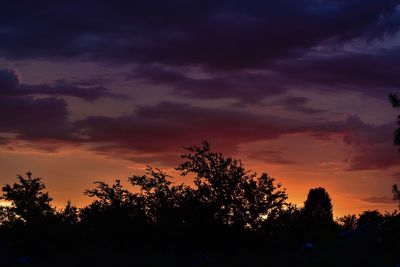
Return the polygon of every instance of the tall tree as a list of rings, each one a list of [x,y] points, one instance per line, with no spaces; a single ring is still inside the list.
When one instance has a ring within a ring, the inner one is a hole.
[[[398,187],[396,183],[395,185],[393,185],[392,189],[393,195],[393,199],[398,202],[399,207],[400,209],[400,189],[399,191]]]
[[[400,110],[400,98],[396,95],[392,94],[390,95],[389,96],[389,100],[392,105],[392,107],[398,110]],[[395,131],[394,133],[394,137],[393,141],[394,145],[400,145],[400,115],[398,115],[398,127]],[[393,184],[392,190],[394,198],[394,200],[399,202],[399,209],[400,207],[400,192],[398,189],[398,187],[396,183],[394,186]]]
[[[314,188],[309,191],[307,198],[304,205],[304,215],[309,219],[316,222],[321,221],[328,222],[333,221],[333,208],[330,197],[327,191],[321,187],[317,187],[319,188]]]
[[[392,107],[398,110],[400,110],[400,98],[396,95],[391,94],[390,96],[389,94],[389,100],[392,105]],[[399,127],[395,130],[394,134],[394,138],[393,141],[394,145],[400,145],[400,114],[398,117],[398,125]]]
[[[310,189],[309,193],[304,205],[303,212],[303,232],[305,241],[309,241],[316,242],[325,241],[329,240],[334,237],[338,229],[333,219],[333,209],[330,196],[327,191],[323,188],[319,187],[319,188]]]

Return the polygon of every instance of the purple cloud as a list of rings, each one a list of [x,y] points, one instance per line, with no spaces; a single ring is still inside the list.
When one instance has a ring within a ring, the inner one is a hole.
[[[104,154],[106,150],[112,154],[122,149],[126,152],[131,150],[132,155],[154,153],[177,153],[181,147],[197,143],[202,140],[209,140],[222,150],[231,152],[235,150],[239,144],[264,140],[272,140],[288,134],[307,134],[321,140],[327,140],[339,136],[343,137],[343,143],[353,147],[355,156],[350,158],[348,170],[360,170],[383,169],[400,164],[400,159],[395,156],[396,152],[388,143],[391,125],[372,125],[366,124],[357,117],[351,116],[339,121],[326,121],[314,122],[310,120],[299,121],[268,115],[260,115],[229,109],[216,109],[196,107],[188,105],[164,102],[154,106],[140,106],[134,113],[117,117],[97,116],[78,121],[74,124],[80,136],[84,136],[83,143],[101,144],[99,151]],[[279,154],[270,153],[270,160],[283,162]]]
[[[68,115],[67,104],[64,100],[55,98],[45,98],[35,99],[28,96],[22,97],[0,97],[0,121],[2,122],[0,125],[0,132],[5,133],[12,133],[17,135],[16,139],[25,140],[48,140],[50,139],[64,141],[68,141],[73,140],[73,132],[68,122]]]
[[[133,79],[146,83],[166,86],[171,88],[171,94],[193,98],[208,99],[212,99],[233,98],[245,104],[254,103],[258,103],[266,97],[282,94],[286,92],[286,87],[282,86],[283,82],[281,78],[268,74],[245,72],[240,71],[236,72],[217,72],[206,77],[191,77],[187,75],[184,70],[174,69],[169,69],[165,66],[153,65],[140,65],[133,70],[126,78]]]
[[[0,69],[0,96],[4,97],[11,96],[43,95],[50,96],[73,96],[87,101],[92,102],[100,98],[109,97],[116,97],[116,95],[110,93],[108,89],[102,86],[97,85],[92,81],[87,81],[86,83],[82,83],[82,81],[75,81],[57,80],[51,83],[39,84],[34,85],[21,83],[20,78],[16,71],[5,69]]]
[[[325,113],[327,111],[326,110],[307,107],[306,104],[308,104],[308,99],[305,97],[287,97],[277,103],[278,105],[283,107],[283,108],[288,110],[295,111],[309,115],[313,115]]]
[[[238,68],[254,68],[278,59],[302,55],[306,51],[313,47],[328,43],[341,44],[356,39],[374,40],[383,36],[397,33],[400,24],[397,9],[399,0],[383,0],[378,2],[374,0],[324,1],[315,0],[249,1],[184,1],[178,0],[166,1],[154,0],[143,2],[114,2],[89,0],[84,2],[65,1],[17,4],[11,2],[3,5],[0,13],[2,29],[0,33],[0,55],[13,59],[35,59],[39,58],[56,59],[82,58],[112,62],[125,62],[160,63],[170,65],[197,65],[209,68],[227,69]]]
[[[346,53],[339,55],[335,55],[319,57],[312,57],[284,62],[275,65],[273,69],[281,75],[289,77],[292,84],[303,85],[303,87],[309,87],[318,89],[331,91],[335,90],[346,91],[357,91],[372,96],[381,98],[386,96],[391,93],[400,91],[400,82],[397,78],[400,68],[396,60],[400,55],[400,49],[395,49],[383,50],[377,52],[363,53]]]

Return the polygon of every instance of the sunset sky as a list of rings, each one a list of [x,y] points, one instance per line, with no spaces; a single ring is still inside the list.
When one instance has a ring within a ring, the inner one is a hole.
[[[400,182],[400,153],[393,143],[397,112],[392,109],[387,99],[390,93],[400,94],[400,0],[265,0],[261,1],[179,0],[113,1],[88,0],[84,1],[6,1],[0,5],[0,184],[13,182],[16,175],[31,170],[35,176],[43,177],[56,205],[61,207],[68,200],[81,207],[91,201],[82,194],[96,180],[111,181],[142,173],[146,165],[159,167],[173,174],[183,147],[198,144],[203,140],[211,141],[214,150],[242,159],[245,167],[258,173],[267,172],[286,188],[291,202],[302,204],[310,187],[326,187],[332,198],[336,216],[372,209],[392,211],[396,206],[392,200],[391,185]],[[188,178],[176,177],[175,182],[191,182]]]

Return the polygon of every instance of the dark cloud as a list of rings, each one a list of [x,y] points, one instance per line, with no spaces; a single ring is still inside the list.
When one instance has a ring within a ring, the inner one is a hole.
[[[383,169],[400,164],[400,158],[396,157],[396,151],[388,144],[390,124],[377,126],[366,124],[355,116],[350,116],[343,120],[314,122],[310,120],[301,121],[266,115],[260,115],[228,109],[216,109],[196,107],[188,105],[164,102],[154,106],[141,106],[132,114],[113,118],[104,116],[90,117],[75,123],[83,142],[97,144],[101,144],[100,153],[107,151],[112,154],[122,149],[136,153],[177,153],[181,147],[197,143],[202,140],[209,140],[222,150],[231,152],[236,150],[239,144],[264,140],[272,140],[288,134],[307,134],[322,140],[329,140],[333,138],[341,137],[344,143],[353,147],[354,155],[349,160],[348,170],[360,170]],[[269,160],[278,163],[293,163],[276,153],[269,153]],[[260,158],[261,154],[252,156]],[[110,145],[104,147],[105,143]],[[264,157],[268,154],[264,152]]]
[[[68,115],[67,104],[64,100],[56,98],[45,98],[35,99],[28,96],[22,97],[0,97],[0,133],[17,134],[16,138],[22,140],[47,140],[51,139],[63,141],[69,141],[74,139],[72,129],[68,123]]]
[[[222,146],[234,148],[237,144],[258,139],[273,139],[278,137],[283,133],[291,131],[292,126],[288,127],[285,123],[287,120],[272,116],[262,116],[226,109],[211,109],[195,107],[188,105],[163,102],[155,106],[141,106],[132,114],[115,118],[107,117],[90,117],[76,123],[77,127],[81,130],[81,134],[88,137],[87,142],[116,142],[118,147],[123,147],[138,151],[157,152],[175,151],[188,144],[195,144],[202,140],[209,140]]]
[[[177,166],[181,159],[181,151],[178,151],[179,147],[176,151],[166,152],[156,152],[158,151],[148,153],[144,152],[139,152],[128,148],[118,147],[114,145],[105,145],[103,146],[97,146],[89,150],[93,151],[95,153],[103,156],[107,158],[117,158],[125,160],[148,165],[150,164],[156,166],[162,167],[166,167]]]
[[[300,55],[312,47],[327,43],[341,44],[350,40],[364,38],[370,40],[396,33],[400,24],[396,10],[399,0],[357,0],[341,1],[333,0],[321,1],[317,0],[247,1],[199,1],[195,0],[185,1],[180,0],[164,1],[157,0],[147,1],[90,1],[43,1],[34,4],[27,2],[10,2],[3,4],[0,13],[0,22],[2,26],[0,32],[0,53],[3,57],[18,59],[36,58],[67,59],[77,57],[110,62],[130,62],[157,63],[177,65],[197,65],[209,68],[229,69],[234,68],[253,68],[278,59]]]
[[[220,98],[234,98],[247,104],[254,102],[258,103],[266,97],[281,94],[294,87],[336,90],[355,90],[379,97],[399,88],[397,76],[399,67],[389,49],[383,49],[380,54],[349,52],[343,55],[334,56],[337,48],[355,41],[371,44],[395,35],[400,27],[399,0],[351,0],[347,1],[327,0],[237,1],[179,0],[163,1],[159,0],[141,1],[61,1],[42,1],[33,5],[25,1],[21,3],[11,2],[2,5],[0,12],[0,56],[10,59],[86,60],[112,64],[136,64],[141,67],[132,75],[144,81],[170,87],[173,94],[195,98],[211,99]],[[69,82],[24,87],[34,95],[39,91],[59,95],[72,95],[91,101],[101,97],[110,96],[104,86],[92,85],[85,88],[78,84]],[[196,66],[208,75],[204,77],[191,76],[182,68]],[[318,113],[318,111],[298,104],[291,109],[308,114]],[[321,48],[325,48],[327,52],[314,57],[309,55]],[[167,65],[167,69],[154,68],[154,64]],[[247,71],[250,69],[267,71],[262,74]],[[12,88],[17,84],[9,84]]]
[[[397,151],[392,146],[388,145],[382,145],[378,146],[374,146],[368,147],[366,146],[358,147],[355,157],[354,155],[349,162],[349,167],[347,170],[351,171],[370,170],[388,169],[388,168],[396,166],[400,166],[400,159]]]
[[[400,67],[396,60],[400,57],[400,49],[388,49],[367,53],[363,52],[349,53],[345,53],[337,55],[310,57],[299,60],[293,60],[277,64],[272,68],[283,76],[290,77],[290,83],[323,90],[335,91],[343,91],[347,90],[360,92],[372,96],[381,98],[386,96],[390,93],[400,91],[400,82],[397,77],[400,72]]]
[[[326,111],[322,109],[318,109],[305,106],[309,103],[308,98],[304,97],[287,97],[277,103],[285,109],[302,113],[309,115],[313,115],[325,113]]]
[[[344,143],[353,148],[353,153],[348,162],[348,170],[363,170],[384,169],[400,165],[400,160],[396,151],[390,144],[394,124],[374,125],[366,124],[355,116],[348,116],[345,120],[333,121],[295,120],[269,115],[262,115],[229,109],[197,107],[185,104],[162,102],[154,106],[140,106],[132,113],[117,117],[93,116],[74,122],[70,122],[67,104],[64,100],[52,97],[44,98],[35,98],[27,96],[0,97],[0,131],[3,145],[12,140],[30,141],[33,147],[53,152],[59,144],[88,144],[95,153],[141,162],[153,159],[162,164],[176,162],[177,157],[171,156],[178,154],[183,146],[196,144],[202,140],[209,140],[220,150],[227,152],[235,152],[240,144],[259,141],[273,140],[287,134],[305,134],[321,140],[328,140],[341,137]],[[263,150],[248,156],[253,158],[276,164],[291,164],[296,163],[286,158],[278,151]],[[16,135],[7,139],[7,134]]]
[[[20,78],[16,71],[5,69],[0,69],[0,97],[15,96],[37,95],[56,96],[71,96],[80,98],[91,102],[103,97],[117,97],[117,96],[109,92],[109,90],[103,86],[96,85],[95,80],[81,81],[77,81],[57,80],[51,83],[39,84],[34,85],[21,83]]]
[[[132,73],[127,76],[128,79],[134,79],[142,82],[171,87],[171,94],[194,98],[207,99],[212,99],[233,98],[239,101],[247,104],[252,103],[258,103],[266,97],[282,94],[286,91],[286,87],[282,86],[283,82],[281,78],[274,76],[270,74],[244,71],[239,71],[221,72],[210,74],[205,74],[207,77],[201,77],[201,74],[197,73],[197,77],[193,77],[196,73],[189,76],[184,70],[168,68],[164,66],[154,65],[140,65],[134,69]]]
[[[192,73],[189,69],[160,65],[140,65],[127,75],[128,79],[134,79],[142,82],[169,87],[172,94],[194,98],[207,99],[233,98],[244,103],[258,103],[267,97],[285,94],[289,89],[314,90],[325,92],[358,92],[364,95],[380,98],[385,98],[392,93],[400,93],[400,82],[397,77],[400,72],[400,67],[397,60],[400,56],[400,48],[383,49],[367,52],[348,52],[336,54],[307,56],[300,59],[284,60],[270,65],[261,70],[256,71],[238,70],[203,72],[199,71]],[[324,110],[306,107],[307,98],[289,97],[279,103],[283,108],[311,115],[325,112]]]
[[[189,97],[207,99],[234,98],[245,104],[258,103],[265,98],[281,94],[292,88],[336,90],[354,90],[381,97],[389,92],[398,91],[399,85],[397,75],[399,68],[395,59],[400,54],[389,49],[381,49],[379,54],[354,52],[336,53],[337,48],[355,41],[367,44],[378,43],[397,33],[400,26],[399,0],[350,0],[346,1],[328,0],[237,1],[179,0],[163,1],[159,0],[141,1],[61,1],[43,1],[33,4],[25,1],[21,3],[11,2],[2,5],[0,12],[0,56],[10,59],[44,59],[52,61],[78,59],[113,64],[134,64],[139,66],[130,77],[147,82],[170,87],[172,94]],[[21,85],[18,94],[24,89],[30,94],[42,92],[56,96],[73,95],[89,101],[111,96],[103,86],[94,84],[84,86],[73,82],[36,85]],[[292,110],[308,114],[315,114],[320,111],[300,104],[292,106]],[[205,75],[189,75],[186,67],[198,67]],[[13,88],[18,85],[14,77],[7,86]],[[0,80],[11,74],[3,72],[0,76]],[[249,73],[249,69],[262,71]],[[316,56],[321,47],[325,49]]]
[[[76,141],[73,129],[69,123],[69,114],[67,102],[62,99],[54,97],[44,97],[36,98],[32,95],[46,95],[50,96],[73,95],[89,100],[92,96],[81,94],[79,96],[78,87],[74,88],[69,92],[64,92],[60,82],[58,85],[54,86],[39,85],[35,86],[22,84],[16,70],[0,69],[0,132],[3,145],[15,140],[38,142],[44,142],[31,145],[42,147],[50,147],[50,142],[54,148],[58,143]],[[70,87],[66,86],[65,90]]]
[[[393,197],[381,196],[379,197],[371,197],[363,199],[360,199],[363,201],[368,203],[377,204],[393,204],[395,203],[393,199]]]
[[[396,149],[392,146],[393,130],[396,126],[395,122],[381,125],[374,125],[366,124],[357,119],[352,119],[352,124],[357,130],[348,131],[345,135],[343,139],[345,143],[354,147],[354,155],[349,160],[349,165],[348,170],[352,171],[367,170],[387,169],[394,166],[400,166],[400,158]]]
[[[20,79],[16,71],[7,69],[0,69],[0,92],[4,90],[4,91],[8,91],[13,90],[16,88],[20,85]]]
[[[266,150],[258,151],[249,154],[246,156],[250,159],[253,159],[261,161],[267,164],[276,164],[287,165],[294,164],[297,162],[287,159],[285,159],[282,151],[278,151],[269,149]]]

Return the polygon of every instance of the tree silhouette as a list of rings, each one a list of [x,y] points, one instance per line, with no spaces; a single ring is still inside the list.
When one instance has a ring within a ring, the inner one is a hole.
[[[323,188],[319,187],[319,188],[310,189],[308,196],[304,204],[304,215],[308,218],[314,221],[333,221],[333,208],[330,197],[327,191]]]
[[[393,195],[393,199],[398,202],[399,207],[400,209],[400,189],[399,191],[398,187],[396,183],[395,185],[393,185],[392,189]]]
[[[342,217],[338,218],[338,222],[343,230],[345,231],[352,230],[356,229],[357,225],[357,220],[358,220],[356,215],[352,214],[353,215],[346,215]]]
[[[63,223],[69,225],[73,225],[79,222],[79,212],[77,207],[73,206],[71,202],[69,201],[68,201],[66,206],[61,210],[57,213],[57,215],[62,224]]]
[[[177,168],[181,175],[193,177],[193,186],[173,183],[172,177],[160,169],[148,167],[144,175],[133,175],[127,179],[133,189],[129,190],[118,180],[111,184],[96,181],[94,188],[87,190],[83,193],[94,201],[80,210],[68,202],[64,208],[57,211],[51,205],[51,199],[40,178],[33,178],[29,171],[27,177],[17,176],[19,182],[3,187],[2,200],[7,201],[11,206],[0,206],[0,237],[10,243],[19,255],[23,255],[37,265],[58,266],[62,258],[66,266],[74,266],[73,259],[77,259],[85,266],[115,266],[131,264],[133,254],[136,266],[246,266],[253,263],[261,267],[267,257],[270,265],[289,266],[336,266],[333,256],[344,251],[336,250],[338,227],[333,220],[331,199],[324,188],[311,189],[302,208],[287,202],[287,192],[267,174],[258,175],[245,169],[241,161],[212,151],[209,143],[205,142],[200,146],[186,147],[187,153],[182,156],[183,161]],[[397,212],[383,215],[376,211],[366,211],[359,216],[347,215],[337,220],[343,230],[350,230],[367,223],[379,223],[382,239],[382,246],[386,252],[377,251],[378,255],[390,256],[393,260],[399,249],[398,241],[400,236],[400,217]],[[393,186],[394,199],[399,200],[399,189]],[[350,241],[346,248],[353,248]],[[312,241],[314,245],[304,244]]]
[[[81,210],[81,219],[86,222],[90,221],[94,222],[117,221],[131,218],[140,213],[138,207],[140,203],[140,199],[138,199],[137,195],[130,192],[122,186],[120,180],[116,180],[111,186],[103,182],[94,182],[98,186],[92,189],[86,190],[84,194],[95,199],[92,203]]]
[[[38,224],[42,222],[47,218],[55,216],[55,210],[50,203],[52,200],[48,193],[43,191],[45,187],[44,183],[42,183],[41,178],[33,178],[31,172],[26,172],[26,179],[20,175],[16,176],[19,182],[12,185],[7,184],[2,189],[3,193],[0,199],[10,202],[10,207],[3,207],[6,211],[8,222],[22,222],[28,224]]]
[[[116,180],[114,184],[110,186],[108,184],[99,181],[94,183],[98,186],[93,189],[89,189],[84,192],[84,194],[90,197],[94,197],[97,199],[91,204],[98,206],[102,208],[119,208],[131,204],[133,199],[133,195],[121,185],[120,180]]]
[[[102,182],[95,182],[96,187],[85,191],[84,194],[95,199],[93,202],[80,210],[80,220],[86,235],[91,244],[96,245],[107,243],[116,246],[123,246],[130,242],[130,239],[125,237],[130,237],[143,238],[146,231],[144,228],[147,222],[146,218],[142,211],[140,198],[137,197],[137,194],[132,193],[123,187],[120,180],[116,180],[112,185]]]
[[[398,110],[400,109],[400,98],[396,95],[392,94],[390,95],[389,96],[389,100],[392,105],[392,107]],[[393,141],[394,145],[400,145],[400,115],[398,115],[398,122],[397,120],[398,127],[395,131],[394,133],[394,137]],[[393,184],[392,190],[394,198],[394,200],[399,202],[399,209],[400,207],[400,192],[398,189],[398,187],[396,183],[394,186]]]
[[[211,152],[209,142],[203,142],[202,146],[193,146],[185,149],[189,152],[181,156],[183,161],[177,168],[183,176],[187,175],[191,173],[195,174],[194,180],[196,197],[202,202],[213,208],[215,218],[223,224],[255,229],[259,226],[261,221],[275,216],[284,208],[287,195],[284,189],[281,189],[281,183],[275,186],[274,179],[266,174],[263,174],[257,178],[256,173],[246,171],[241,161],[229,157],[225,157],[220,153]]]
[[[178,185],[174,185],[169,179],[173,178],[158,168],[147,167],[145,175],[135,175],[128,178],[129,182],[134,186],[139,187],[139,194],[136,195],[141,202],[141,206],[144,212],[150,220],[152,222],[156,222],[176,220],[176,223],[182,222],[183,218],[178,213],[183,204],[192,194],[192,189],[189,187],[182,184]]]
[[[373,211],[368,210],[363,212],[359,215],[359,217],[357,223],[358,227],[359,226],[369,223],[379,223],[383,222],[384,218],[384,216],[377,210],[371,210]]]
[[[389,94],[389,100],[392,105],[392,107],[398,110],[400,109],[400,98],[396,95],[391,94],[390,96]],[[398,123],[399,127],[395,130],[394,135],[394,139],[393,141],[394,145],[400,145],[400,114],[398,117]]]
[[[304,234],[306,239],[311,241],[315,241],[326,240],[334,236],[334,234],[337,229],[336,225],[333,220],[333,208],[330,197],[328,193],[324,188],[318,187],[319,188],[314,188],[309,191],[307,198],[304,204],[303,212],[304,230]]]

